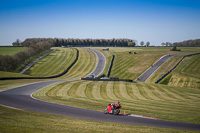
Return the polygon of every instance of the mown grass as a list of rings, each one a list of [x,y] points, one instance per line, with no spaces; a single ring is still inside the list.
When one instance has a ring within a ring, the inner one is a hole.
[[[163,85],[159,85],[142,83],[109,82],[75,81],[68,82],[64,82],[55,84],[42,89],[33,95],[44,100],[61,104],[95,110],[102,111],[106,108],[107,104],[113,102],[120,101],[122,105],[122,113],[124,110],[128,113],[156,117],[160,119],[184,122],[196,123],[200,123],[200,101],[199,103],[200,95],[199,90],[183,87],[182,88],[176,87],[171,87]],[[136,126],[101,122],[81,120],[72,118],[37,113],[33,113],[24,111],[19,111],[0,107],[0,114],[1,130],[3,132],[70,132],[112,132],[114,131],[109,129],[118,129],[114,132],[190,132],[188,131],[171,129]],[[121,67],[121,70],[113,69],[116,71],[112,74],[121,78],[131,78],[133,79],[154,62],[163,55],[170,53],[167,48],[142,48],[138,47],[136,48],[111,48],[105,55],[107,54],[107,63],[113,53],[116,53],[118,60],[113,64],[122,65],[126,64],[128,67]],[[69,78],[77,78],[85,76],[90,73],[94,69],[97,60],[94,53],[84,49],[79,49],[80,53],[80,57],[76,64],[72,67],[68,73],[58,79]],[[0,89],[6,89],[33,82],[42,81],[40,80],[9,80],[7,81],[0,81]],[[195,52],[199,50],[198,48],[181,48],[183,52]],[[136,55],[127,55],[129,50],[136,51],[138,56],[134,58],[132,57]],[[139,70],[137,63],[143,65],[141,70]],[[148,59],[150,60],[147,64],[142,63]],[[130,74],[123,74],[127,69]],[[119,70],[121,75],[115,75]],[[131,64],[130,64],[132,60],[136,62]],[[129,71],[133,69],[133,73]],[[141,61],[137,62],[140,58]],[[100,47],[95,49],[101,49]],[[125,58],[121,58],[122,55]],[[121,61],[121,63],[117,62]]]
[[[111,50],[107,51],[102,51],[102,48],[94,48],[101,51],[105,56],[107,60],[107,63],[104,71],[102,72],[105,74],[106,74],[109,66],[112,55],[113,53],[115,56],[115,58],[111,72],[110,77],[118,77],[122,79],[130,79],[134,80],[137,78],[153,64],[161,57],[164,55],[168,54],[177,53],[176,51],[169,51],[170,47],[125,47],[112,47],[108,48]],[[198,51],[199,50],[200,50],[199,48],[181,48],[182,51],[178,51],[180,52],[189,53],[187,52],[193,53]],[[134,52],[138,53],[136,54],[129,54],[129,51]]]
[[[166,133],[173,132],[188,132],[192,133],[196,131],[182,130],[175,129],[161,128],[154,127],[140,126],[130,125],[114,123],[85,120],[78,119],[53,115],[38,113],[19,110],[12,109],[1,106],[0,107],[0,129],[2,133],[20,133],[24,132],[33,133],[62,133],[66,132],[75,133],[92,133],[94,132],[113,133],[113,129],[115,133],[131,133],[135,132],[148,133],[158,133],[162,132]]]
[[[200,89],[200,68],[200,61],[199,59],[200,55],[196,55],[194,56],[188,57],[183,60],[180,64],[170,75],[172,75],[169,81],[168,85],[171,86],[187,87]]]
[[[85,81],[81,81],[77,80],[77,81],[64,82],[51,85],[33,94],[33,96],[43,100],[55,103],[77,107],[100,111],[103,111],[106,107],[108,103],[112,103],[118,101],[120,101],[122,105],[122,112],[125,111],[132,114],[143,115],[151,117],[155,117],[159,119],[175,121],[184,122],[196,123],[200,123],[200,101],[200,90],[191,89],[185,88],[169,87],[164,85],[160,85],[141,83],[119,82],[105,82],[101,81],[99,82]]]
[[[30,77],[27,75],[18,73],[10,72],[0,71],[0,77]]]
[[[5,90],[20,86],[33,83],[37,82],[41,82],[46,80],[40,79],[21,79],[19,80],[0,80],[0,91],[3,90]],[[51,78],[50,80],[52,80]]]
[[[194,55],[196,56],[188,57],[183,61],[183,65],[184,64],[179,70],[181,74],[182,72],[182,74],[197,78],[200,78],[200,68],[199,70],[200,66],[200,55]]]
[[[159,68],[148,78],[146,82],[150,83],[154,83],[161,77],[175,66],[181,59],[184,55],[179,56],[178,54],[178,56],[174,56],[172,57],[168,60]]]
[[[76,51],[75,49],[67,48],[54,48],[57,49],[56,52],[52,53],[44,58],[40,60],[36,63],[35,62],[34,66],[29,69],[26,73],[27,74],[33,76],[51,76],[56,75],[61,73],[65,70],[66,70],[69,65],[75,60],[76,56]]]
[[[97,58],[95,54],[91,51],[87,49],[79,48],[78,47],[79,53],[79,57],[77,61],[74,65],[69,71],[68,73],[61,77],[62,78],[76,78],[81,79],[79,78],[84,77],[91,73],[95,68],[95,67],[97,64]]]
[[[0,47],[0,55],[13,55],[17,53],[25,50],[27,48],[25,47]]]
[[[199,85],[200,79],[200,55],[194,55],[196,56],[187,57],[181,62],[177,68],[160,82],[162,84],[168,85],[171,86],[185,87],[196,88],[200,89],[200,83]],[[168,61],[160,68],[149,78],[147,82],[154,82],[160,77],[163,75],[169,70],[175,66],[178,61],[183,57],[181,56],[175,56],[177,57],[173,57]]]
[[[86,76],[93,71],[97,63],[97,59],[95,54],[93,52],[86,49],[78,48],[79,52],[79,57],[77,62],[68,72],[68,73],[61,77],[54,79],[30,79],[12,80],[1,80],[0,83],[0,90],[4,90],[19,86],[35,82],[50,80],[64,79],[69,78],[78,78]],[[24,77],[26,75],[16,74],[18,73],[13,73],[1,72],[0,70],[0,75],[1,73],[4,77],[17,76],[22,76]],[[67,65],[69,65],[73,59],[71,59],[69,60]],[[65,50],[67,50],[63,48],[60,48],[60,51]],[[49,57],[47,56],[48,59],[52,57],[50,53]],[[57,58],[59,62],[60,57],[54,57]],[[59,54],[55,54],[55,56],[59,56]],[[57,69],[56,66],[54,66],[55,68],[53,69]],[[62,68],[63,70],[65,69],[63,68]],[[48,67],[50,67],[49,65]],[[48,69],[47,71],[49,71]]]

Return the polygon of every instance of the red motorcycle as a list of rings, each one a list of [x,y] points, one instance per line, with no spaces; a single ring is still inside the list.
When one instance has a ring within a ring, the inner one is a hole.
[[[118,102],[114,104],[108,104],[107,108],[104,110],[104,114],[111,114],[118,115],[120,112],[119,108],[120,110],[121,107],[120,102]]]

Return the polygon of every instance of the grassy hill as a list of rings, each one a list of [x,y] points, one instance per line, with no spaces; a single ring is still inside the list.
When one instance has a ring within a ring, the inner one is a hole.
[[[13,55],[17,53],[25,50],[27,48],[25,47],[5,47],[1,46],[0,49],[0,55]]]
[[[179,56],[174,56],[170,58],[170,59],[165,62],[167,63],[165,63],[159,68],[148,78],[146,82],[149,83],[154,83],[161,77],[171,69],[181,60],[184,55],[179,55],[181,56],[177,55]]]
[[[91,73],[94,69],[97,63],[97,58],[95,54],[91,51],[87,49],[79,48],[78,47],[79,52],[79,56],[78,60],[70,70],[68,73],[61,77],[60,77],[61,79],[65,78],[63,79],[70,78],[76,78],[81,79],[79,78],[84,77]]]
[[[25,74],[27,74],[33,76],[51,76],[56,75],[61,73],[75,60],[76,56],[76,51],[75,49],[67,48],[54,48],[57,49],[56,52],[54,52],[42,59],[35,63],[34,66],[29,69]]]
[[[66,70],[69,65],[75,60],[76,56],[77,53],[75,49],[71,48],[57,48],[56,47],[57,51],[40,60],[32,67],[25,73],[32,76],[51,76],[62,73],[65,69]],[[77,63],[76,62],[72,68],[71,68],[67,74],[59,78],[80,78],[85,76],[92,72],[95,67],[96,63],[97,63],[95,54],[92,52],[86,49],[84,49],[78,48],[79,52],[79,57]]]
[[[111,72],[110,78],[111,77],[118,77],[124,79],[130,79],[134,80],[138,77],[144,72],[161,57],[164,55],[168,54],[177,53],[176,51],[169,51],[170,47],[124,47],[110,47],[110,49],[109,51],[105,51],[101,50],[104,48],[94,48],[104,53],[105,56],[107,60],[107,64],[105,69],[103,73],[106,74],[108,67],[109,66],[112,54],[116,55],[115,56],[115,58]],[[200,48],[181,48],[181,51],[178,52],[189,53],[195,53],[199,51],[200,51]],[[138,53],[136,54],[129,54],[129,51],[134,52]],[[176,57],[178,58],[182,57],[180,56]],[[158,77],[159,77],[158,75],[155,79]]]
[[[115,102],[120,101],[122,105],[122,112],[125,111],[128,113],[139,115],[143,115],[152,117],[156,117],[160,119],[175,121],[196,123],[200,123],[200,101],[200,90],[197,90],[185,88],[171,87],[163,85],[150,84],[142,83],[118,82],[103,82],[81,81],[77,81],[63,82],[48,86],[43,89],[36,92],[33,96],[46,101],[77,107],[100,111],[102,111],[106,108],[107,104]]]
[[[106,107],[108,103],[112,103],[117,101],[121,101],[122,107],[121,112],[124,112],[139,115],[143,115],[151,117],[156,117],[159,119],[200,124],[200,89],[187,88],[191,86],[172,87],[176,85],[167,86],[160,84],[153,84],[151,83],[176,63],[182,56],[174,56],[145,83],[112,82],[104,82],[80,81],[80,80],[57,83],[46,87],[33,94],[36,97],[40,99],[56,103],[72,106],[100,111],[103,111]],[[101,122],[83,120],[65,117],[51,115],[18,110],[11,109],[0,106],[0,119],[1,131],[6,132],[87,132],[109,132],[110,130],[115,128],[117,132],[193,132],[189,131],[171,129],[150,127],[121,124]],[[112,77],[135,79],[157,60],[162,56],[166,54],[176,53],[174,52],[170,52],[168,48],[147,48],[143,47],[123,48],[112,48],[108,51],[102,51],[102,48],[94,48],[103,52],[107,59],[106,70],[102,73],[106,74],[112,54],[115,54],[116,56],[111,73]],[[38,62],[33,68],[31,72],[33,74],[42,74],[46,71],[50,71],[43,75],[53,74],[51,72],[59,73],[55,69],[62,71],[72,60],[74,56],[72,56],[73,50],[71,49],[58,48],[57,54],[47,56],[42,62]],[[89,50],[78,48],[80,53],[78,61],[70,70],[67,74],[57,79],[74,78],[78,78],[86,76],[95,68],[97,61],[95,54]],[[167,84],[170,85],[171,78],[177,74],[179,79],[198,79],[199,73],[199,57],[188,57],[172,74]],[[0,90],[7,89],[29,83],[42,81],[44,80],[8,80],[6,81],[0,81]],[[197,52],[200,50],[199,48],[181,48],[184,53],[188,52],[192,53]],[[130,51],[138,53],[135,55],[127,53]],[[52,64],[43,66],[46,69],[42,69],[42,65],[46,63]],[[53,65],[57,62],[63,65]],[[190,66],[195,63],[191,70]],[[181,83],[181,80],[177,80],[179,84]]]
[[[172,86],[187,87],[196,88],[200,89],[200,59],[200,55],[196,55],[194,56],[188,57],[184,59],[178,67],[169,75],[159,83],[167,85]]]

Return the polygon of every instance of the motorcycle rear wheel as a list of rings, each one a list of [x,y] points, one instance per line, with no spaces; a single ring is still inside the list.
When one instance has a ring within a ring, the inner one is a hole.
[[[107,114],[107,109],[108,111],[107,107],[104,111],[104,114]]]

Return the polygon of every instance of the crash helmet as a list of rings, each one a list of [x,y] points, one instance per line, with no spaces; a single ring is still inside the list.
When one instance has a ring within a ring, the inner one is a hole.
[[[117,103],[120,104],[119,100]]]

